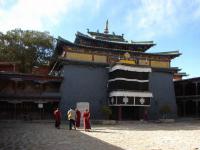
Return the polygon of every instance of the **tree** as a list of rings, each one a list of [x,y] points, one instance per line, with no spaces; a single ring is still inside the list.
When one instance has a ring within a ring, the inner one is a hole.
[[[8,31],[6,34],[0,33],[0,61],[20,61],[21,63],[20,71],[23,72],[31,72],[33,66],[38,66],[46,64],[49,62],[53,54],[54,46],[54,40],[52,36],[47,32],[32,31],[28,30],[24,31],[20,29],[16,29],[14,30]]]

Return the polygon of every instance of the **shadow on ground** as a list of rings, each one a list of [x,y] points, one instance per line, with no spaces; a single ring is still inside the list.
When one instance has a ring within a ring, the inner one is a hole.
[[[0,133],[1,137],[0,142],[0,149],[3,150],[11,150],[13,149],[18,150],[16,149],[23,150],[58,150],[122,150],[122,149],[118,147],[105,142],[100,140],[96,138],[91,137],[79,131],[71,130],[72,131],[67,130],[67,126],[66,125],[62,125],[60,130],[54,128],[54,124],[52,123],[25,123],[21,122],[17,123],[10,123],[0,122]],[[91,132],[105,132],[103,131],[99,131],[95,130]]]

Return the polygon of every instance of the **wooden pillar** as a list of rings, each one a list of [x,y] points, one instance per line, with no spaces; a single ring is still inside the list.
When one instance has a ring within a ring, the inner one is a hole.
[[[109,64],[110,63],[109,58],[109,56],[107,52],[106,59],[107,63]]]
[[[14,101],[9,102],[14,105],[14,110],[13,119],[17,119],[17,104],[20,104],[21,102],[17,100],[12,100]]]
[[[45,119],[44,108],[45,104],[46,104],[48,103],[43,103],[42,114],[42,119],[44,120]]]
[[[183,104],[183,115],[185,118],[186,114],[186,101],[184,99]]]
[[[198,117],[199,116],[198,111],[198,101],[196,99],[195,103],[196,109],[195,107],[196,111],[196,117]]]
[[[197,118],[199,114],[198,113],[198,101],[199,100],[195,99],[195,104],[196,108],[195,106],[196,111],[195,114],[196,112],[196,116]],[[198,94],[198,82],[195,82],[195,96],[199,95]]]
[[[185,96],[186,95],[185,90],[185,83],[182,84],[182,89],[183,93],[182,96]]]
[[[122,106],[118,106],[118,119],[119,121],[122,120]]]
[[[14,119],[17,119],[17,114],[16,107],[17,103],[14,103]]]
[[[16,66],[17,65],[13,64],[13,72],[17,71],[16,70]]]
[[[14,81],[14,94],[17,94],[17,81]]]
[[[43,109],[39,108],[40,116],[40,120],[42,120],[42,110]],[[38,103],[38,105],[39,105],[39,104]]]
[[[198,95],[198,82],[195,82],[195,95]]]
[[[182,100],[183,102],[183,115],[185,118],[186,114],[186,100]],[[186,92],[185,88],[186,84],[184,82],[182,85],[182,93],[183,91],[182,96],[185,96],[186,95],[185,90]]]

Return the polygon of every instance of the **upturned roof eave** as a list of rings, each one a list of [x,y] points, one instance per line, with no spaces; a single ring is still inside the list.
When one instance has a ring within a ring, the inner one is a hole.
[[[177,83],[184,82],[200,82],[200,77],[192,77],[194,78],[189,78],[175,81],[173,81]]]
[[[176,52],[174,51],[163,52],[155,53],[147,53],[139,51],[128,50],[114,49],[104,48],[100,47],[96,47],[84,45],[73,43],[60,37],[57,39],[63,42],[68,45],[75,47],[88,48],[92,49],[96,49],[104,51],[110,51],[118,53],[123,53],[127,52],[136,54],[141,55],[139,54],[144,55],[150,55],[155,56],[170,57],[172,59],[173,59],[181,55],[182,54],[178,52],[180,51],[175,51],[178,53],[173,54],[171,53],[170,55],[170,52]]]
[[[153,41],[145,41],[130,43],[126,42],[114,41],[102,40],[93,38],[80,32],[77,32],[76,36],[81,37],[83,37],[88,39],[97,41],[102,42],[106,42],[116,44],[133,45],[131,46],[138,45],[152,45],[153,46],[157,44],[153,43]]]

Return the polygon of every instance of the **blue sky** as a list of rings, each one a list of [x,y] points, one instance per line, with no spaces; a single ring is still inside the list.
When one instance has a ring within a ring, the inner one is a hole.
[[[158,52],[179,50],[182,55],[172,61],[172,66],[181,68],[183,73],[184,71],[191,76],[188,77],[196,77],[200,76],[200,70],[197,68],[200,63],[200,49],[199,45],[200,41],[200,0],[192,0],[188,1],[184,0],[0,0],[0,31],[5,32],[12,29],[18,28],[44,31],[48,31],[56,37],[61,36],[71,41],[74,41],[76,31],[86,32],[87,27],[92,31],[99,29],[100,32],[103,32],[106,20],[109,19],[109,29],[110,33],[115,32],[115,34],[120,34],[124,33],[125,38],[130,41],[131,40],[136,41],[153,40],[157,45],[147,51],[150,52]]]

